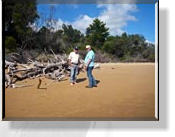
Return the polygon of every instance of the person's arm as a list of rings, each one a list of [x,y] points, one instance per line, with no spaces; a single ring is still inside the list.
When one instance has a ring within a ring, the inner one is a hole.
[[[85,69],[87,72],[87,69],[91,61],[91,59],[89,59],[87,63],[85,65]]]
[[[88,67],[92,59],[89,59],[86,65],[86,67]]]

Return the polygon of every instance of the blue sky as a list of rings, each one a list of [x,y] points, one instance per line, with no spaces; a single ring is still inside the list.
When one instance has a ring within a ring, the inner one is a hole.
[[[52,24],[55,29],[60,29],[63,23],[67,24],[71,24],[74,28],[78,29],[82,32],[84,33],[87,27],[92,23],[93,19],[98,17],[101,20],[106,23],[106,26],[109,27],[110,33],[112,35],[119,35],[123,33],[124,32],[126,32],[130,34],[140,34],[144,36],[148,41],[153,42],[155,41],[155,8],[154,4],[105,4],[101,5],[93,4],[79,4],[75,5],[71,4],[59,4],[61,5],[56,4],[52,5],[46,4],[38,4],[37,7],[38,12],[40,16],[40,24],[43,24],[43,21],[49,17],[51,10],[53,13],[53,18],[55,22]]]

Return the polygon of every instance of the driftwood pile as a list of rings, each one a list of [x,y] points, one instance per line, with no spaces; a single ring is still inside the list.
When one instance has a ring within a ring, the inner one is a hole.
[[[15,87],[20,87],[19,85],[15,84],[18,80],[19,81],[29,78],[35,78],[43,76],[49,79],[60,81],[64,79],[65,77],[70,76],[70,66],[68,65],[68,61],[62,58],[62,56],[56,55],[53,53],[55,58],[53,59],[55,60],[47,63],[42,63],[38,61],[34,61],[30,59],[29,58],[27,64],[23,64],[15,62],[12,62],[5,60],[5,67],[6,71],[5,76],[5,84],[6,88],[8,87],[17,88]],[[83,71],[83,63],[81,60],[81,64],[79,65],[78,74],[82,69]],[[40,80],[39,78],[39,82],[41,82]]]

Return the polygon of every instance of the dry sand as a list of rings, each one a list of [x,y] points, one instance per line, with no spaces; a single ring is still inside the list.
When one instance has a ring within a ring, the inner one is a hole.
[[[155,63],[111,63],[109,64],[101,64],[101,69],[95,69],[93,73],[96,79],[99,80],[98,87],[90,89],[84,87],[89,83],[86,77],[86,73],[81,73],[78,77],[78,83],[73,86],[70,85],[68,79],[64,81],[58,82],[53,82],[46,88],[47,84],[49,84],[51,80],[41,78],[42,80],[41,89],[36,89],[39,82],[39,78],[33,79],[29,79],[18,82],[18,84],[33,85],[29,87],[11,89],[13,88],[9,88],[5,90],[5,115],[6,119],[15,118],[107,118],[116,118],[123,119],[134,118],[154,119],[155,111]]]

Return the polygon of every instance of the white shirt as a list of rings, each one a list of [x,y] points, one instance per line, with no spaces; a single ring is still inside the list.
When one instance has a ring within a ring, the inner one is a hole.
[[[70,61],[71,59],[71,63],[73,63],[78,64],[79,56],[78,52],[77,55],[75,52],[71,52],[68,58]]]

